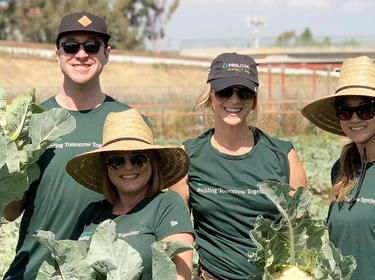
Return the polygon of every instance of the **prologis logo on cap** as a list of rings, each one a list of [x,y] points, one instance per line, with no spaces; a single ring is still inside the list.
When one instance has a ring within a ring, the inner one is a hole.
[[[92,23],[92,21],[85,15],[86,16],[82,16],[78,21],[82,26],[86,27]]]
[[[228,66],[228,64],[227,63],[223,63],[222,66],[222,68],[227,68]]]

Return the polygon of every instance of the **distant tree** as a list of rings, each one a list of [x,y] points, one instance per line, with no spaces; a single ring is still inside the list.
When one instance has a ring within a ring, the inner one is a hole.
[[[359,46],[360,44],[359,42],[352,38],[350,39],[348,39],[344,41],[341,45],[348,46]]]
[[[331,41],[330,36],[329,38],[328,36],[324,38],[321,44],[321,45],[326,46],[330,46],[331,45]]]
[[[303,46],[310,45],[315,45],[316,43],[315,39],[313,37],[312,33],[309,28],[305,28],[305,29],[297,38],[297,45],[305,45]]]
[[[275,45],[279,46],[283,46],[292,45],[290,44],[295,43],[291,41],[294,40],[296,36],[295,31],[294,30],[288,31],[287,31],[280,34],[277,38]]]
[[[62,1],[58,0],[9,0],[9,9],[0,11],[0,39],[8,39],[33,42],[43,42],[54,43],[59,23],[62,17],[69,13],[83,11],[90,12],[106,18],[111,36],[111,46],[115,48],[130,49],[142,48],[143,38],[149,38],[153,40],[162,38],[164,34],[164,26],[178,6],[178,0],[66,0]]]

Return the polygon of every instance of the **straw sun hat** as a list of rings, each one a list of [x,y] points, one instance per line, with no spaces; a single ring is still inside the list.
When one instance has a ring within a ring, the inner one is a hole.
[[[181,147],[171,147],[155,145],[151,128],[146,124],[141,114],[135,108],[121,112],[115,112],[108,114],[103,127],[103,144],[101,148],[85,153],[79,155],[70,160],[66,167],[67,172],[79,183],[91,190],[102,193],[102,171],[101,155],[103,152],[118,151],[156,151],[160,157],[159,164],[164,181],[164,184],[161,189],[167,188],[182,179],[188,172],[190,162],[187,154]]]
[[[314,124],[325,131],[344,136],[346,136],[342,129],[339,120],[336,115],[334,107],[334,102],[336,97],[345,96],[362,96],[375,98],[375,63],[369,58],[365,56],[361,56],[359,57],[346,59],[343,63],[341,68],[338,87],[334,94],[321,98],[306,105],[301,111],[304,116]]]

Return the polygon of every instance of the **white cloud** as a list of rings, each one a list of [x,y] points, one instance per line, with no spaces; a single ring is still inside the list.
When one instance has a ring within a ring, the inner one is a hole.
[[[361,13],[367,11],[372,8],[374,8],[374,3],[370,1],[348,1],[350,2],[346,2],[342,7],[342,11],[345,13],[353,14],[354,13],[356,14]]]

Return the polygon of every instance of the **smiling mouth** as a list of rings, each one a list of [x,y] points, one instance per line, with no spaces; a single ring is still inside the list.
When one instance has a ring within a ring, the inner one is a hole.
[[[137,177],[138,175],[136,172],[135,174],[122,175],[119,177],[126,180],[129,179],[133,179]]]
[[[74,64],[72,65],[75,69],[79,69],[77,70],[82,69],[86,69],[90,67],[92,65],[86,64]]]
[[[351,127],[351,130],[355,131],[359,131],[364,129],[366,127],[362,126],[360,127]]]
[[[226,111],[230,113],[238,113],[243,109],[239,108],[230,108],[226,107],[224,108],[225,110]]]

